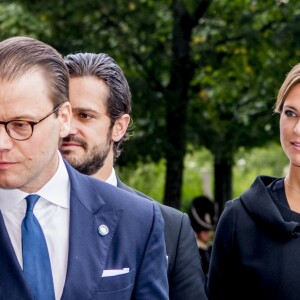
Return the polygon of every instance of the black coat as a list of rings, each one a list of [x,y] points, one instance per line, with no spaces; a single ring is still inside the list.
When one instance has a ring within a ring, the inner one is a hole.
[[[227,202],[218,224],[215,235],[208,279],[208,293],[209,299],[221,299],[244,300],[249,299],[300,300],[300,241],[299,237],[300,215],[290,210],[285,197],[283,179],[262,176],[257,178],[250,188],[237,199]]]
[[[168,206],[159,204],[165,225],[165,233],[166,247],[168,258],[168,267],[169,293],[171,300],[202,300],[207,299],[206,293],[205,291],[206,279],[201,266],[201,262],[197,246],[194,232],[190,224],[190,221],[188,215]],[[140,192],[127,186],[117,177],[117,185],[118,187],[146,198],[153,200]]]

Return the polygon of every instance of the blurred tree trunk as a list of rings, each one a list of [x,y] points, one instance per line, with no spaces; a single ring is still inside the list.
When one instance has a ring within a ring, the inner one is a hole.
[[[166,176],[164,200],[165,204],[179,209],[180,207],[182,184],[183,179],[184,159],[186,152],[186,127],[187,111],[189,99],[189,87],[195,71],[195,66],[192,62],[190,54],[191,50],[191,38],[193,28],[198,25],[200,19],[206,11],[211,1],[207,0],[200,1],[195,7],[195,11],[188,10],[184,1],[180,0],[174,0],[172,7],[173,21],[172,56],[173,54],[170,72],[170,83],[166,88],[165,95],[167,106],[166,120],[167,126],[166,137],[167,141],[166,152]]]
[[[217,205],[217,217],[218,219],[220,215],[224,208],[225,202],[231,199],[232,199],[232,175],[233,158],[229,158],[224,156],[222,157],[215,158],[214,163],[214,173],[215,183],[214,196],[215,202]]]

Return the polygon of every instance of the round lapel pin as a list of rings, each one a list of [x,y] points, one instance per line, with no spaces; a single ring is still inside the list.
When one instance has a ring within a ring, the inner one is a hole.
[[[103,236],[107,235],[109,232],[109,230],[107,226],[105,225],[100,225],[98,228],[98,233]]]

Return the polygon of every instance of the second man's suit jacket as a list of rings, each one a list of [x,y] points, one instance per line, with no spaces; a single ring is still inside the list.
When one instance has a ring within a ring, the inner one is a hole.
[[[113,300],[139,299],[148,300],[156,300],[168,299],[167,264],[163,230],[164,226],[162,217],[158,206],[151,202],[88,176],[82,175],[66,163],[67,169],[69,174],[71,190],[70,195],[70,215],[69,248],[66,280],[61,300],[86,300],[90,299]],[[0,299],[23,300],[34,300],[26,282],[6,229],[2,214],[0,213]],[[108,233],[98,229],[102,225],[106,226]]]
[[[171,300],[206,300],[206,277],[202,269],[200,257],[193,229],[192,229],[188,215],[168,206],[160,204],[158,202],[165,224],[165,237],[168,260],[168,270],[169,292],[169,296]],[[126,185],[117,177],[117,186],[132,193],[137,194],[150,200],[154,200],[138,191]]]

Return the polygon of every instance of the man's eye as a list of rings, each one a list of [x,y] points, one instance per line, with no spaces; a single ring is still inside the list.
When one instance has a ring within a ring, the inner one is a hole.
[[[88,120],[93,118],[93,116],[86,113],[80,113],[76,116],[80,119]]]
[[[9,127],[11,127],[13,129],[19,129],[17,130],[21,129],[19,130],[28,129],[30,127],[31,127],[29,123],[25,121],[13,121],[9,123]]]

